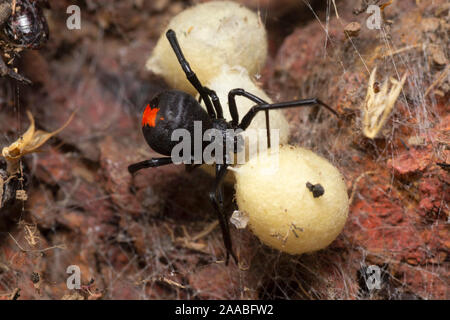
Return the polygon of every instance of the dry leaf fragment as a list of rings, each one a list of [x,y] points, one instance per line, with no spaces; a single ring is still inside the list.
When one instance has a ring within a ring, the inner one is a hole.
[[[349,37],[356,37],[358,36],[361,29],[361,25],[357,22],[352,22],[345,26],[344,31],[345,35]]]
[[[8,147],[4,147],[2,151],[2,156],[6,159],[7,163],[7,171],[10,176],[14,175],[19,172],[19,161],[24,155],[35,152],[46,142],[52,137],[60,132],[71,122],[73,118],[75,113],[72,114],[64,125],[55,131],[51,132],[47,132],[42,130],[35,130],[35,122],[33,116],[31,112],[27,111],[27,115],[30,121],[30,126],[26,132],[22,136]]]
[[[363,132],[365,136],[371,139],[374,139],[387,120],[392,110],[406,80],[406,74],[404,74],[401,80],[397,81],[396,79],[390,78],[392,85],[389,92],[389,82],[387,79],[381,87],[375,86],[376,70],[375,66],[370,76],[367,93],[363,109],[364,109]],[[378,91],[374,89],[378,87]]]

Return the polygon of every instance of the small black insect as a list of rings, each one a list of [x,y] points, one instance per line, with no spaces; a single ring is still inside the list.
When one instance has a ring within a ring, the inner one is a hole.
[[[32,273],[30,278],[33,283],[36,284],[40,281],[40,277],[39,273],[33,272]]]
[[[258,112],[266,111],[266,124],[268,129],[268,110],[319,105],[326,108],[336,115],[338,114],[323,102],[316,98],[269,104],[258,97],[240,88],[231,90],[228,94],[228,105],[232,120],[228,122],[223,116],[223,110],[219,99],[214,91],[202,85],[186,60],[179,45],[174,31],[168,29],[166,36],[187,78],[199,93],[206,106],[206,112],[201,106],[199,102],[192,96],[182,91],[172,90],[161,92],[152,99],[144,110],[142,120],[142,128],[145,139],[151,148],[167,157],[155,158],[130,165],[127,170],[133,174],[142,168],[157,167],[173,163],[171,156],[172,149],[178,143],[171,140],[172,134],[176,129],[186,129],[193,137],[194,133],[194,121],[201,121],[203,132],[209,129],[218,130],[223,138],[223,143],[225,147],[229,140],[227,129],[236,129],[246,130]],[[230,254],[237,264],[237,258],[232,249],[228,220],[223,208],[223,180],[227,172],[229,154],[224,153],[221,164],[215,163],[216,178],[213,191],[209,193],[210,200],[218,216],[226,250],[226,263],[228,263]],[[242,96],[256,103],[244,116],[240,121],[235,99],[236,96]],[[232,149],[237,152],[236,142],[234,139]],[[192,150],[189,158],[194,159],[194,154]],[[268,130],[268,144],[270,136]]]
[[[313,197],[316,198],[317,198],[323,195],[325,191],[321,184],[316,184],[314,185],[309,182],[307,182],[306,185],[309,191],[313,193]]]
[[[0,44],[3,51],[4,58],[11,60],[23,49],[39,49],[49,39],[49,30],[47,22],[40,5],[48,6],[48,2],[45,0],[40,1],[36,0],[0,0],[0,33],[1,37]],[[28,79],[18,74],[6,65],[2,58],[0,61],[0,76],[7,76],[23,82],[30,83]]]

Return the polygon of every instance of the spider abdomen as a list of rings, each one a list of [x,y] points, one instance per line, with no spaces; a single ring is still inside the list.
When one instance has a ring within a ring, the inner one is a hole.
[[[176,90],[169,90],[161,93],[154,97],[144,110],[142,118],[142,128],[145,139],[151,148],[162,155],[171,156],[172,150],[180,141],[179,139],[191,139],[191,155],[193,155],[194,145],[195,135],[201,134],[202,138],[205,131],[212,128],[212,123],[207,113],[192,96],[184,92]],[[201,130],[194,130],[196,125],[201,126]],[[178,139],[173,138],[178,135]]]

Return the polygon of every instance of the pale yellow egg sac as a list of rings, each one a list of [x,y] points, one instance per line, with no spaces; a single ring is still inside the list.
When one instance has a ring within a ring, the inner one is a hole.
[[[230,122],[231,117],[227,103],[228,99],[228,92],[236,87],[242,88],[268,102],[271,103],[272,101],[263,90],[256,86],[243,68],[231,68],[224,66],[221,71],[207,85],[215,90],[220,100],[224,102],[223,106],[224,116]],[[235,165],[241,159],[248,160],[260,151],[259,146],[267,147],[266,119],[264,112],[259,112],[255,117],[249,127],[242,133],[245,143],[246,148],[242,151],[243,155],[235,157]],[[277,140],[279,144],[287,144],[289,136],[289,125],[281,110],[271,110],[269,114],[271,134],[271,142],[274,146]],[[236,102],[239,113],[240,119],[256,104],[252,101],[243,97],[236,96]],[[211,175],[215,175],[215,170],[213,166],[207,166],[205,165],[201,167]],[[235,181],[233,175],[228,174],[225,180],[226,183],[233,184]],[[206,108],[202,102],[203,109]]]
[[[242,88],[248,92],[257,96],[268,103],[272,103],[272,100],[268,97],[266,93],[253,82],[245,69],[236,67],[232,68],[224,66],[218,74],[207,83],[207,86],[215,90],[222,104],[225,119],[231,122],[231,117],[228,106],[228,92],[235,88]],[[248,154],[248,148],[249,138],[254,144],[261,143],[267,147],[266,119],[265,112],[261,111],[255,116],[250,125],[242,135],[246,139],[247,151]],[[289,135],[289,125],[281,110],[272,110],[269,112],[270,126],[270,130],[278,130],[278,140],[279,144],[287,144]],[[239,114],[239,118],[241,121],[243,117],[256,103],[244,97],[236,96],[236,103]],[[271,133],[271,141],[275,141],[275,132]],[[202,104],[205,109],[207,108]]]
[[[207,83],[221,71],[223,65],[227,65],[231,67],[240,66],[246,69],[250,76],[258,74],[266,61],[267,51],[267,38],[265,28],[257,14],[237,3],[226,1],[212,1],[191,7],[181,12],[171,20],[165,31],[172,28],[176,33],[179,43],[188,62],[202,83]],[[168,42],[164,32],[158,41],[151,56],[146,64],[147,69],[164,77],[167,83],[172,87],[195,95],[196,91],[187,80]]]
[[[298,254],[315,251],[326,247],[338,236],[345,224],[348,214],[349,204],[347,190],[343,177],[337,169],[329,162],[311,151],[302,148],[290,146],[280,147],[279,153],[263,154],[252,158],[249,162],[235,170],[236,182],[236,199],[240,211],[249,216],[249,226],[253,233],[264,243],[279,250],[292,254]],[[308,182],[314,185],[319,184],[324,188],[324,194],[316,198],[306,185]]]

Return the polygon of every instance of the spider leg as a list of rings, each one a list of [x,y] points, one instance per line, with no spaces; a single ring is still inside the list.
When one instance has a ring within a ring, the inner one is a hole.
[[[216,164],[216,177],[215,186],[213,191],[209,193],[210,200],[218,216],[219,221],[222,232],[223,239],[226,250],[226,264],[228,264],[230,255],[232,256],[236,264],[238,264],[238,260],[232,248],[232,243],[230,233],[229,224],[223,208],[223,186],[222,182],[227,172],[227,164]]]
[[[311,107],[317,105],[323,106],[337,116],[338,116],[338,113],[330,107],[315,97],[311,99],[307,99],[297,100],[285,102],[270,104],[257,105],[251,108],[243,118],[241,122],[237,127],[243,130],[247,129],[251,122],[255,116],[259,111],[264,111],[294,107]]]
[[[153,158],[149,160],[142,161],[128,166],[128,171],[132,174],[142,169],[147,168],[153,167],[157,167],[165,165],[172,164],[172,160],[171,157],[164,157],[162,158]]]
[[[166,36],[180,64],[188,80],[195,88],[199,93],[206,106],[209,115],[212,119],[216,118],[216,114],[215,114],[213,106],[209,98],[207,90],[203,86],[197,77],[195,73],[191,69],[189,64],[185,58],[177,40],[176,33],[170,29],[166,32]]]
[[[32,82],[30,80],[14,71],[6,65],[4,61],[0,57],[0,76],[9,76],[9,77],[26,84],[32,84]]]
[[[218,120],[219,119],[224,119],[223,116],[223,110],[219,99],[215,91],[208,88],[209,87],[204,87],[205,90],[211,98],[212,101],[217,115]]]
[[[235,97],[238,96],[242,96],[258,104],[268,104],[267,102],[260,98],[240,88],[235,88],[237,89],[232,89],[228,94],[228,102],[230,114],[232,118],[231,125],[234,127],[238,125],[239,121],[239,116],[236,104]]]
[[[267,102],[256,96],[248,92],[241,88],[237,88],[232,90],[228,94],[228,102],[230,114],[232,118],[231,124],[233,128],[238,126],[239,122],[239,116],[235,100],[235,96],[242,96],[258,104],[268,104]],[[270,134],[270,126],[269,111],[265,109],[266,125],[267,137],[268,149],[271,145]]]
[[[211,98],[212,101],[215,109],[216,114],[218,119],[223,119],[223,110],[219,99],[215,91],[208,88],[209,87],[204,87],[205,90]],[[202,98],[200,95],[198,98],[198,103],[200,104],[202,100]]]

